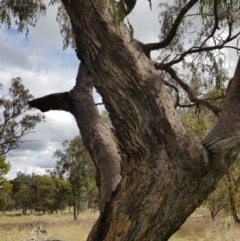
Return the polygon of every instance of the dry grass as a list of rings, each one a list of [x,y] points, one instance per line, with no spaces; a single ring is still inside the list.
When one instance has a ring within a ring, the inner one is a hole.
[[[32,229],[31,227],[26,227],[26,223],[35,223],[43,225],[44,229],[48,230],[53,239],[59,239],[67,241],[85,241],[91,228],[98,216],[98,213],[88,211],[80,214],[78,220],[74,223],[72,215],[45,215],[39,216],[35,215],[23,216],[4,216],[0,217],[0,241],[12,241],[11,233],[15,241],[21,241],[28,237]],[[235,226],[231,219],[221,217],[217,217],[216,221],[212,221],[205,209],[199,209],[184,223],[180,230],[173,235],[170,241],[236,241],[240,240],[240,226]]]
[[[212,221],[208,212],[202,208],[200,208],[190,217],[186,221],[182,226],[179,231],[178,231],[171,237],[170,241],[240,241],[240,227],[235,225],[231,219],[225,217],[217,216],[215,221]]]
[[[11,235],[13,236],[15,241],[21,241],[29,237],[32,229],[32,227],[27,227],[26,224],[31,223],[41,224],[44,229],[48,231],[48,236],[52,236],[52,239],[59,239],[67,241],[85,241],[92,227],[98,216],[98,212],[87,211],[80,214],[76,222],[73,219],[73,215],[45,215],[39,216],[35,215],[23,216],[4,216],[0,217],[0,241],[8,240],[12,240]]]

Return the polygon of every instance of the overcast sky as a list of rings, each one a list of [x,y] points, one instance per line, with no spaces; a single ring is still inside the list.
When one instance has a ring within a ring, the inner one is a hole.
[[[41,18],[37,24],[37,28],[31,28],[27,39],[24,34],[17,33],[13,25],[10,30],[3,27],[0,28],[0,82],[4,87],[0,94],[6,94],[11,78],[18,77],[22,78],[24,86],[29,89],[31,94],[35,97],[40,97],[51,93],[67,91],[73,87],[78,68],[79,62],[73,50],[69,49],[66,51],[62,51],[62,39],[59,29],[58,24],[55,20],[56,16],[56,8],[50,6],[46,18]],[[34,129],[35,133],[28,136],[29,139],[38,141],[23,144],[20,148],[12,151],[7,155],[7,159],[11,164],[11,169],[6,178],[13,179],[19,171],[28,174],[34,173],[39,174],[44,174],[46,169],[54,168],[56,160],[51,157],[56,149],[61,147],[61,143],[65,140],[70,140],[74,137],[79,134],[74,118],[68,113],[60,111],[51,111],[45,114],[46,118],[46,123],[41,123]],[[157,41],[159,30],[157,1],[153,1],[153,10],[151,11],[147,0],[139,0],[135,9],[129,18],[131,23],[134,27],[134,36],[141,41],[146,42]],[[95,94],[94,97],[96,102],[100,102],[100,97]]]

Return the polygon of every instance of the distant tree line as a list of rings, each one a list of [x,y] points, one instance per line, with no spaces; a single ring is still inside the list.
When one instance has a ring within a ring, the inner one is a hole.
[[[89,208],[94,209],[98,209],[98,196],[94,178],[94,173],[95,171],[89,156],[84,147],[80,135],[69,141],[64,141],[61,148],[55,151],[53,157],[57,159],[55,170],[49,171],[48,175],[39,176],[34,174],[29,175],[19,172],[16,178],[10,181],[2,178],[2,184],[0,190],[0,212],[8,211],[16,209],[21,211],[23,215],[34,212],[47,213],[62,212],[68,208],[73,210],[72,212],[75,220],[77,219],[79,212]],[[5,161],[5,157],[2,156],[0,160],[0,175],[2,172],[2,177],[8,172],[10,165]]]

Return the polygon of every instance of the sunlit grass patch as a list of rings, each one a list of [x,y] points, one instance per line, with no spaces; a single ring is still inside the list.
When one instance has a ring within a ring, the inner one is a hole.
[[[0,240],[12,240],[13,236],[15,241],[21,241],[26,238],[29,237],[32,229],[32,227],[27,227],[26,224],[29,223],[35,223],[43,226],[44,229],[48,231],[48,235],[55,239],[59,239],[69,241],[85,241],[92,227],[98,216],[98,212],[87,211],[79,214],[77,221],[73,221],[73,215],[61,215],[57,214],[49,215],[48,214],[44,215],[11,216],[4,216],[0,217]]]

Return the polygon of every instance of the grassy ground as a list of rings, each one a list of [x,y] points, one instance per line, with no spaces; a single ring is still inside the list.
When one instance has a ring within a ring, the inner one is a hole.
[[[191,215],[177,232],[171,237],[170,241],[240,241],[240,227],[235,225],[230,217],[222,217],[221,215],[217,216],[215,221],[212,221],[209,211],[203,208],[199,208]]]
[[[59,239],[67,241],[85,241],[91,228],[98,216],[98,212],[92,212],[88,211],[80,214],[78,220],[74,223],[72,215],[56,215],[58,214],[37,216],[38,215],[20,216],[0,216],[0,241],[21,241],[29,237],[32,229],[32,227],[26,227],[26,223],[34,223],[41,224],[43,228],[49,231],[48,236],[52,236],[52,239]],[[218,216],[213,222],[206,211],[200,209],[191,216],[183,225],[180,230],[173,235],[170,241],[240,241],[240,226],[235,226],[231,219]]]
[[[21,241],[29,237],[33,228],[29,226],[28,228],[26,225],[28,223],[32,223],[41,224],[44,229],[48,231],[47,237],[52,236],[52,239],[59,239],[67,241],[85,241],[92,227],[98,216],[98,212],[87,211],[80,214],[76,222],[73,219],[73,215],[59,215],[55,214],[51,215],[45,215],[39,216],[35,215],[23,216],[0,216],[0,241],[12,241],[13,236],[15,241]]]

